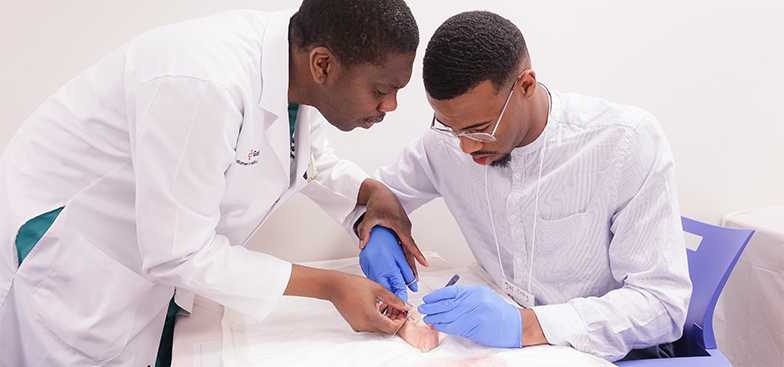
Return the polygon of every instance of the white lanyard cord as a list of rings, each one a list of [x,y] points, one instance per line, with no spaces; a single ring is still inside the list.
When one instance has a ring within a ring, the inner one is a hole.
[[[532,235],[531,265],[529,271],[527,283],[528,287],[528,292],[531,293],[531,283],[533,264],[533,260],[536,244],[536,226],[538,214],[538,207],[540,188],[543,166],[543,162],[546,149],[548,132],[547,125],[549,125],[549,119],[552,107],[552,100],[550,92],[544,84],[538,83],[544,87],[548,95],[548,112],[547,119],[544,130],[543,145],[540,157],[540,161],[535,198],[534,216],[533,220]],[[485,188],[487,205],[490,217],[491,224],[498,257],[500,271],[503,278],[508,281],[504,271],[501,259],[500,248],[494,223],[491,203],[490,202],[488,186],[488,173],[489,165],[487,165],[485,171]]]
[[[533,221],[532,232],[532,246],[530,258],[531,258],[531,264],[529,268],[528,283],[528,292],[531,293],[531,283],[533,266],[533,262],[536,245],[536,227],[538,216],[538,206],[541,181],[543,169],[543,163],[546,150],[547,142],[549,119],[552,108],[552,98],[548,88],[540,83],[546,90],[548,97],[548,112],[546,122],[544,129],[544,139],[540,157],[540,162],[535,198],[535,204]]]
[[[505,275],[501,259],[500,248],[494,223],[492,208],[490,201],[489,195],[488,184],[488,174],[489,164],[485,166],[485,188],[487,204],[488,209],[496,247],[498,258],[500,271],[503,278],[508,281]]]

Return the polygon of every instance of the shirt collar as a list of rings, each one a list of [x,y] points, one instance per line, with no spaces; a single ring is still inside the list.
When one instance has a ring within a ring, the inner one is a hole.
[[[550,105],[547,122],[543,131],[534,141],[527,145],[515,148],[512,152],[513,157],[521,156],[541,149],[544,143],[545,139],[551,139],[554,135],[555,127],[558,123],[559,119],[558,117],[561,113],[561,103],[558,92],[551,90],[542,84],[547,92],[548,90],[550,94]]]

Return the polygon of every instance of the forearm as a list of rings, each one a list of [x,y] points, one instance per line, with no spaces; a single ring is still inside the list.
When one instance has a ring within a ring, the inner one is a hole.
[[[336,271],[313,268],[295,264],[292,264],[291,277],[283,295],[297,296],[321,299],[326,300],[330,300],[335,290],[334,285],[338,283],[341,274]]]
[[[612,361],[620,359],[636,346],[659,344],[677,339],[678,330],[682,330],[682,324],[676,325],[673,318],[678,316],[670,315],[662,303],[645,290],[620,288],[600,297],[575,298],[566,303],[538,306],[533,308],[549,344],[570,346],[578,350]],[[671,289],[672,294],[680,293],[678,289]]]
[[[520,310],[522,317],[522,334],[521,341],[523,347],[528,346],[544,344],[549,344],[545,336],[534,311],[530,309],[521,308]]]
[[[412,306],[406,303],[380,285],[363,277],[337,271],[312,268],[294,264],[292,268],[289,282],[284,292],[285,295],[298,296],[328,300],[333,304],[355,332],[363,331],[393,333],[403,320],[392,320],[381,314],[380,303],[401,311],[408,311]]]
[[[386,186],[380,182],[374,179],[370,178],[366,178],[362,183],[360,187],[357,199],[357,205],[366,205],[371,195],[375,192],[380,189],[384,189],[389,190]]]

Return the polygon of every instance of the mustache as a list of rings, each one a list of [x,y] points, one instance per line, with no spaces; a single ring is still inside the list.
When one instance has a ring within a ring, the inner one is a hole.
[[[371,117],[364,119],[364,121],[373,123],[377,123],[382,122],[385,117],[386,113],[381,113],[379,116]]]
[[[478,151],[470,153],[471,155],[477,157],[475,156],[492,155],[498,154],[497,152],[489,151]]]

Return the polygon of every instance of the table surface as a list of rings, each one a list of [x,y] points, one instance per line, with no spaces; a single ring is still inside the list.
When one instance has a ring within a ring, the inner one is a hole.
[[[175,328],[172,366],[219,367],[223,362],[226,366],[253,365],[255,361],[264,361],[266,365],[306,366],[314,363],[330,365],[330,361],[346,365],[391,365],[407,365],[417,364],[489,366],[516,364],[522,362],[539,366],[613,366],[612,363],[567,347],[542,346],[513,350],[486,347],[456,336],[443,335],[441,346],[428,353],[422,353],[396,337],[366,333],[354,333],[329,302],[296,297],[285,297],[264,321],[249,320],[233,310],[227,310],[211,301],[197,296],[191,316],[178,318]],[[436,254],[430,252],[427,256],[431,266],[420,270],[420,289],[441,287],[455,270]],[[314,267],[331,268],[352,273],[360,272],[357,258],[305,264]],[[488,280],[481,275],[477,278],[467,268],[462,270],[460,285],[470,285]],[[416,293],[409,301],[416,306],[424,292]],[[305,307],[313,312],[294,312],[295,307]],[[308,353],[291,353],[301,349],[304,344]],[[223,340],[227,332],[229,339]]]
[[[224,307],[221,305],[197,295],[195,298],[191,315],[186,317],[178,317],[175,326],[172,353],[172,367],[221,367],[222,331],[221,321],[224,313]]]

